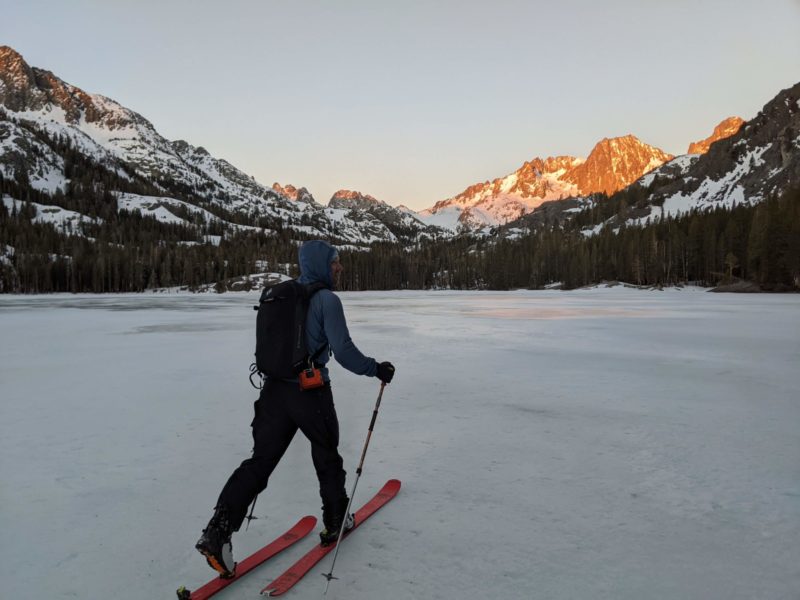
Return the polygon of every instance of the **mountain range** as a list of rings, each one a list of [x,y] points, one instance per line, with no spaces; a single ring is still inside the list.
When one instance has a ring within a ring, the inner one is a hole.
[[[225,235],[250,229],[272,234],[289,230],[296,238],[321,237],[356,248],[379,242],[414,244],[423,239],[441,239],[464,233],[485,235],[527,227],[545,214],[563,219],[623,189],[636,186],[649,191],[638,218],[642,220],[699,207],[758,201],[771,191],[798,181],[798,85],[783,91],[750,122],[732,116],[718,125],[707,139],[690,144],[687,154],[675,157],[630,135],[603,139],[592,148],[587,157],[561,156],[529,159],[510,175],[470,185],[457,195],[440,201],[420,213],[402,206],[394,207],[365,193],[341,189],[323,206],[306,188],[288,184],[263,185],[228,162],[182,140],[171,141],[161,136],[145,117],[104,96],[88,93],[51,73],[27,64],[21,55],[7,45],[0,48],[0,175],[54,197],[70,183],[77,155],[115,181],[117,189],[108,190],[115,196],[118,208],[189,226],[212,223]],[[138,192],[125,191],[126,183],[139,184]],[[199,240],[214,243],[218,238],[205,236]]]
[[[119,203],[119,209],[137,208],[145,215],[161,208],[170,212],[177,205],[197,216],[215,215],[219,223],[229,223],[232,214],[239,225],[259,222],[267,232],[288,229],[302,236],[326,237],[347,244],[363,245],[375,242],[411,242],[421,237],[442,235],[441,231],[409,216],[406,211],[395,211],[388,226],[369,213],[319,205],[305,188],[276,184],[268,188],[224,160],[213,157],[203,147],[196,147],[182,140],[170,141],[161,136],[146,118],[106,97],[88,93],[63,81],[48,71],[29,66],[18,52],[4,45],[0,50],[0,175],[11,180],[23,180],[37,190],[52,194],[69,184],[64,148],[77,152],[99,167],[125,180],[143,182],[153,187],[153,193],[133,202],[129,193],[127,204]],[[391,230],[396,222],[401,222],[408,238],[399,240]],[[174,222],[187,222],[179,215],[174,213]]]

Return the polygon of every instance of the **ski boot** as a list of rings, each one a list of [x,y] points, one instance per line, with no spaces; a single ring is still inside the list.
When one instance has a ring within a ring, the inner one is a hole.
[[[209,565],[224,579],[234,578],[236,565],[233,560],[231,539],[232,531],[226,506],[216,506],[214,514],[202,534],[195,547],[200,553],[204,555]]]
[[[339,537],[340,529],[344,528],[343,537],[355,526],[354,515],[350,514],[344,518],[340,517],[324,527],[324,528],[320,533],[320,544],[324,547],[334,544],[338,541]]]

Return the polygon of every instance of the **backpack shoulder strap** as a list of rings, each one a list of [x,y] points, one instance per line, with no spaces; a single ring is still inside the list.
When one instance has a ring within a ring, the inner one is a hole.
[[[308,284],[304,286],[306,291],[307,297],[309,301],[317,292],[323,289],[328,289],[327,285],[321,282],[313,282],[315,283]]]
[[[287,280],[270,285],[263,288],[259,300],[259,304],[269,301],[277,297],[284,297],[289,289],[296,286],[303,288],[302,284],[297,283],[296,280]]]

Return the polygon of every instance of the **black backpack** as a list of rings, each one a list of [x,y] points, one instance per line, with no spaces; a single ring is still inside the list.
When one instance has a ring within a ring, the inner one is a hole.
[[[327,286],[319,282],[307,285],[302,284],[293,279],[265,288],[262,292],[258,305],[253,308],[258,311],[256,323],[256,356],[255,370],[263,376],[285,379],[294,379],[309,361],[309,354],[306,344],[306,318],[310,301],[314,294]],[[319,354],[320,349],[312,360]]]

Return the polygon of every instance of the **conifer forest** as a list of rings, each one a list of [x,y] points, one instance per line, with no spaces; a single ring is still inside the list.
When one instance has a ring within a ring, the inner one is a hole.
[[[559,281],[567,289],[615,279],[637,285],[661,286],[691,283],[710,285],[738,279],[756,282],[765,290],[786,291],[800,288],[800,189],[791,189],[758,203],[670,217],[640,226],[624,226],[616,231],[608,227],[589,237],[580,232],[584,222],[597,222],[597,212],[624,214],[630,200],[624,190],[596,204],[595,208],[565,223],[542,223],[514,239],[465,235],[446,240],[422,240],[410,247],[388,243],[374,244],[370,251],[341,250],[345,270],[340,287],[345,290],[426,289],[537,289]],[[109,187],[142,194],[152,191],[86,167],[80,176],[71,179],[67,190],[51,196],[37,191],[22,181],[0,180],[0,194],[26,201],[55,205],[99,218],[96,223],[81,223],[81,231],[62,230],[50,223],[35,223],[30,205],[8,207],[0,202],[0,242],[15,249],[13,255],[0,262],[0,291],[23,293],[72,292],[139,292],[153,288],[183,286],[193,289],[210,283],[223,292],[229,281],[269,269],[296,276],[297,233],[288,230],[228,233],[217,244],[198,242],[206,235],[222,235],[219,224],[188,227],[117,209]]]

